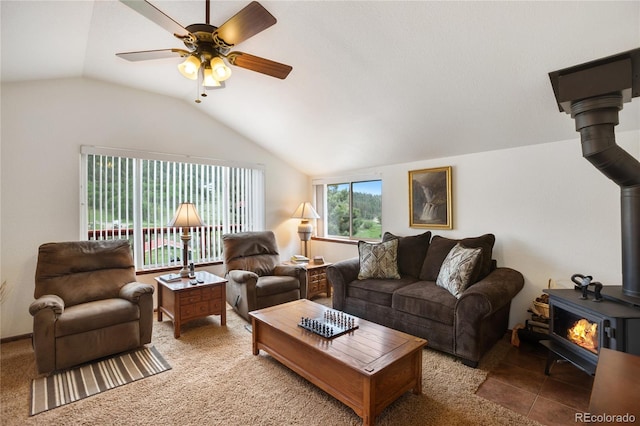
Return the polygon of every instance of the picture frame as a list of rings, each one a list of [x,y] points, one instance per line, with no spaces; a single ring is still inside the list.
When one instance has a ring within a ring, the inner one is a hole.
[[[452,166],[441,167],[409,171],[409,223],[411,228],[445,229],[453,229],[452,188]]]

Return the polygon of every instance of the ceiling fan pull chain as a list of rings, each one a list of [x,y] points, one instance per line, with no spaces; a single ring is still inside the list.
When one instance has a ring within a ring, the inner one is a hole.
[[[196,81],[196,90],[197,94],[196,98],[195,103],[201,103],[200,94],[200,81],[199,77]]]
[[[205,67],[202,67],[200,73],[200,83],[202,90],[201,95],[202,97],[206,97],[208,96],[206,92],[207,88],[206,88],[204,75],[205,73]]]

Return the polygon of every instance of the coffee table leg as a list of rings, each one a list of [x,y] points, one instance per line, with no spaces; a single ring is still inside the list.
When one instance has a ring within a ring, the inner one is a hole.
[[[362,403],[363,413],[362,417],[363,421],[363,426],[373,426],[375,422],[375,383],[373,383],[375,379],[369,377],[365,379],[363,385],[363,398]]]
[[[254,317],[251,319],[252,329],[252,351],[253,355],[259,355],[258,342],[258,329],[257,322]]]
[[[416,378],[416,383],[413,389],[413,393],[417,395],[422,395],[422,350],[418,350],[415,357],[415,368],[417,377]]]

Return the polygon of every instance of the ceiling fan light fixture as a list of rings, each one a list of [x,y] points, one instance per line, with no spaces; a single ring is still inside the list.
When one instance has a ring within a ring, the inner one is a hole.
[[[198,71],[201,65],[200,61],[195,55],[191,55],[186,58],[184,62],[178,65],[178,69],[181,74],[185,77],[192,80],[196,80],[198,77]]]
[[[220,57],[216,57],[211,59],[210,63],[211,67],[214,77],[217,81],[224,81],[228,79],[231,75],[231,69],[228,67],[226,65]]]
[[[220,82],[214,78],[213,72],[211,67],[209,67],[205,66],[203,72],[203,86],[208,87],[218,87],[220,86]]]

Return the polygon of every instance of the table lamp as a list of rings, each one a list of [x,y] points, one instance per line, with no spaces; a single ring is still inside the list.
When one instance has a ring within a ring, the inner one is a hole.
[[[180,277],[189,277],[188,258],[188,245],[191,238],[188,230],[193,227],[205,226],[198,214],[194,203],[181,203],[178,208],[173,218],[168,225],[170,227],[182,227],[182,234],[181,239],[183,243],[183,267],[180,271]]]
[[[304,242],[304,256],[308,258],[308,249],[307,244],[311,237],[313,230],[313,225],[309,223],[309,219],[317,219],[320,217],[313,207],[310,202],[302,202],[297,208],[291,217],[301,219],[301,221],[298,227],[298,233],[301,241]]]

